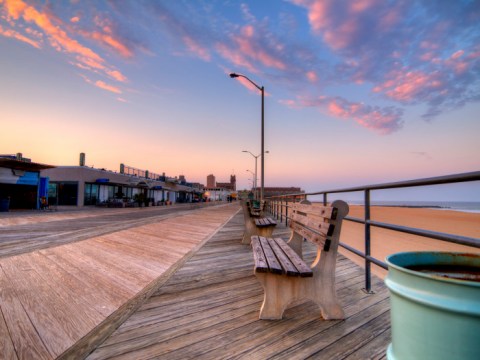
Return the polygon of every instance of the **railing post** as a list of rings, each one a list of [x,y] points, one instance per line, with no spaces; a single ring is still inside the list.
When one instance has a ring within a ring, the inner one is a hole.
[[[371,226],[369,222],[370,220],[370,190],[366,188],[365,193],[364,204],[365,226],[365,291],[368,293],[372,293],[371,288],[371,262],[368,258],[371,254]]]
[[[289,208],[288,202],[288,198],[286,198],[285,211],[285,226],[288,226],[288,206]]]
[[[280,222],[282,222],[283,218],[283,200],[284,199],[280,198]]]
[[[323,205],[326,206],[327,204],[327,193],[324,193],[323,196]]]

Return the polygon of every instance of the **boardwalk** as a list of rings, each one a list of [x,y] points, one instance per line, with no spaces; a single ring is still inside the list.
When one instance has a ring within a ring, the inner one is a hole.
[[[178,204],[174,206],[114,209],[106,208],[90,208],[86,210],[80,210],[53,212],[34,211],[2,213],[0,217],[0,257],[10,256],[30,252],[34,250],[50,247],[91,238],[97,236],[135,227],[163,220],[170,217],[185,214],[191,209],[197,208],[202,204]]]
[[[298,304],[288,309],[282,321],[258,321],[258,313],[263,296],[261,287],[253,275],[253,260],[250,247],[242,244],[243,217],[236,204],[191,211],[178,208],[176,214],[153,210],[145,218],[127,214],[129,210],[110,213],[108,209],[93,216],[79,213],[75,217],[45,220],[26,219],[22,224],[3,224],[0,233],[5,235],[6,252],[0,254],[0,359],[52,359],[56,358],[121,359],[185,359],[192,358],[215,359],[264,359],[268,358],[299,359],[383,359],[390,338],[388,293],[382,282],[374,279],[375,295],[362,292],[363,271],[349,260],[339,255],[337,270],[337,285],[339,298],[346,311],[347,319],[340,321],[323,321],[316,307],[311,303]],[[21,231],[40,234],[37,242],[27,239],[25,249],[21,245]],[[277,235],[287,237],[288,230],[278,225]],[[64,228],[63,236],[54,236],[57,228]],[[9,256],[12,251],[20,255]]]
[[[344,321],[325,321],[321,319],[317,308],[310,302],[288,308],[282,321],[258,321],[258,313],[262,300],[262,289],[253,275],[253,260],[250,247],[241,244],[243,228],[243,214],[238,214],[213,237],[138,310],[90,355],[87,359],[148,359],[152,358],[169,359],[302,359],[306,358],[327,359],[383,359],[390,338],[388,293],[382,282],[374,278],[375,295],[368,295],[363,292],[363,271],[347,259],[339,255],[337,270],[337,287],[341,303],[345,306],[347,317]],[[281,228],[275,233],[285,236],[286,230]]]
[[[163,220],[152,218],[149,223],[115,231],[62,245],[62,233],[50,238],[49,246],[32,252],[25,252],[20,255],[0,258],[0,337],[1,341],[0,354],[6,359],[51,359],[59,357],[80,358],[120,324],[160,285],[227,221],[238,211],[238,207],[225,205],[176,214]],[[68,238],[69,220],[51,225],[64,228]],[[25,241],[30,248],[31,239],[27,237]],[[16,241],[15,248],[21,249],[20,243]],[[61,245],[55,242],[54,237]]]

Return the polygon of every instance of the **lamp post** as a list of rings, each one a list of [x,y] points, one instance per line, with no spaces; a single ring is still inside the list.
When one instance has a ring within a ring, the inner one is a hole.
[[[254,180],[252,186],[253,184],[254,192],[255,196],[254,197],[256,201],[258,199],[257,192],[257,174],[255,170],[255,174],[253,171],[247,169],[246,171],[251,173],[254,177]]]
[[[258,195],[257,178],[258,180],[257,173],[257,161],[259,156],[260,158],[261,154],[257,155],[255,155],[251,152],[247,150],[242,150],[242,152],[248,153],[254,157],[255,159],[255,186],[254,184],[255,192],[255,200],[258,200]],[[263,153],[269,153],[269,151],[268,150]],[[249,171],[248,169],[247,171]]]
[[[264,86],[261,87],[244,75],[234,73],[230,73],[230,77],[233,78],[243,77],[256,87],[261,93],[261,155],[261,185],[260,200],[263,200],[264,194],[264,153],[265,155],[264,146]]]

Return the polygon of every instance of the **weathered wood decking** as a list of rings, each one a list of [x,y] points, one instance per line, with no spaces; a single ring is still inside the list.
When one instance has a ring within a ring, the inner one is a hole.
[[[126,319],[161,284],[238,211],[238,207],[226,205],[176,214],[170,217],[153,217],[149,223],[137,222],[135,227],[125,228],[118,224],[117,231],[97,229],[102,234],[80,241],[68,231],[70,220],[51,224],[50,229],[65,229],[65,233],[48,234],[37,239],[43,248],[32,252],[22,252],[21,241],[10,241],[13,235],[21,236],[21,230],[7,227],[1,231],[1,247],[6,246],[9,252],[13,246],[19,255],[0,258],[0,357],[7,359],[29,359],[82,358]],[[26,248],[32,248],[32,239],[25,238]],[[69,243],[64,244],[66,236]],[[34,249],[38,245],[33,241]],[[31,222],[30,229],[35,228]],[[46,236],[49,240],[43,241]]]
[[[312,303],[306,303],[291,307],[285,312],[283,320],[270,321],[257,319],[264,292],[253,274],[253,259],[250,246],[241,244],[243,225],[242,214],[238,214],[212,238],[189,260],[122,325],[101,345],[87,359],[190,359],[303,359],[307,358],[326,359],[383,359],[390,339],[389,304],[387,291],[381,280],[374,278],[375,295],[363,293],[363,271],[349,260],[339,255],[337,270],[337,286],[339,299],[346,311],[346,319],[339,321],[326,321],[320,318],[320,310]],[[280,226],[274,234],[286,236],[287,230]],[[309,256],[311,261],[314,251],[313,247]]]
[[[44,227],[37,244],[27,236],[35,233],[35,224],[18,225],[17,231],[7,226],[5,232],[0,231],[0,359],[22,359],[83,358],[89,352],[88,359],[183,359],[188,358],[221,359],[231,358],[260,359],[272,358],[297,359],[311,358],[326,359],[382,359],[390,339],[388,294],[382,281],[374,279],[375,295],[363,293],[363,271],[344,257],[339,256],[337,268],[337,286],[339,299],[346,311],[346,320],[324,321],[314,303],[306,303],[288,308],[281,321],[258,320],[258,315],[263,296],[262,288],[253,275],[253,259],[250,246],[241,244],[244,224],[241,213],[237,213],[226,225],[221,227],[238,209],[238,204],[225,206],[167,215],[155,215],[148,221],[142,218],[117,220],[119,215],[111,215],[110,219],[96,216],[98,227],[92,232],[93,217],[85,228],[69,219]],[[286,237],[288,232],[283,226],[277,226],[276,235]],[[21,229],[26,230],[26,249],[21,249]],[[66,230],[55,236],[55,228]],[[7,251],[1,253],[4,238]],[[9,256],[13,252],[21,255]]]

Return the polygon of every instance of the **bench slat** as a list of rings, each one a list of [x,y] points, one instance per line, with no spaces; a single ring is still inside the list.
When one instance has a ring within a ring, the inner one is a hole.
[[[282,248],[283,252],[289,257],[289,259],[297,269],[298,273],[301,277],[313,277],[313,272],[310,267],[306,264],[294,250],[280,238],[274,238],[275,243]]]
[[[324,245],[327,239],[327,237],[316,233],[293,221],[290,225],[291,229],[309,241],[316,244],[320,246]]]
[[[278,259],[286,275],[291,276],[300,276],[300,275],[296,267],[292,262],[289,257],[284,251],[282,247],[272,238],[267,238],[268,242],[273,251]],[[282,240],[280,239],[280,241],[284,241]]]
[[[261,272],[265,273],[269,272],[269,269],[268,264],[266,259],[258,236],[252,236],[251,239],[251,243],[254,257],[255,265],[255,269],[257,272]]]
[[[277,224],[273,219],[269,218],[257,218],[259,219],[255,219],[255,222],[256,226],[261,227],[276,226]]]
[[[267,219],[270,223],[272,225],[276,226],[277,224],[277,223],[274,219],[270,218],[267,218]]]
[[[302,225],[312,229],[326,237],[326,236],[330,236],[333,232],[332,224],[326,222],[323,220],[329,218],[316,218],[309,217],[295,213],[291,215],[291,219],[295,222],[301,223]]]
[[[268,240],[264,237],[258,237],[261,245],[268,265],[269,271],[270,272],[276,274],[284,274],[285,272],[284,270],[278,261],[273,251],[269,245]]]
[[[291,205],[291,208],[293,213],[297,212],[301,212],[306,214],[310,214],[316,216],[320,216],[326,218],[335,218],[331,215],[334,213],[334,208],[330,206],[326,206],[317,204],[311,204],[313,205],[296,203]]]

